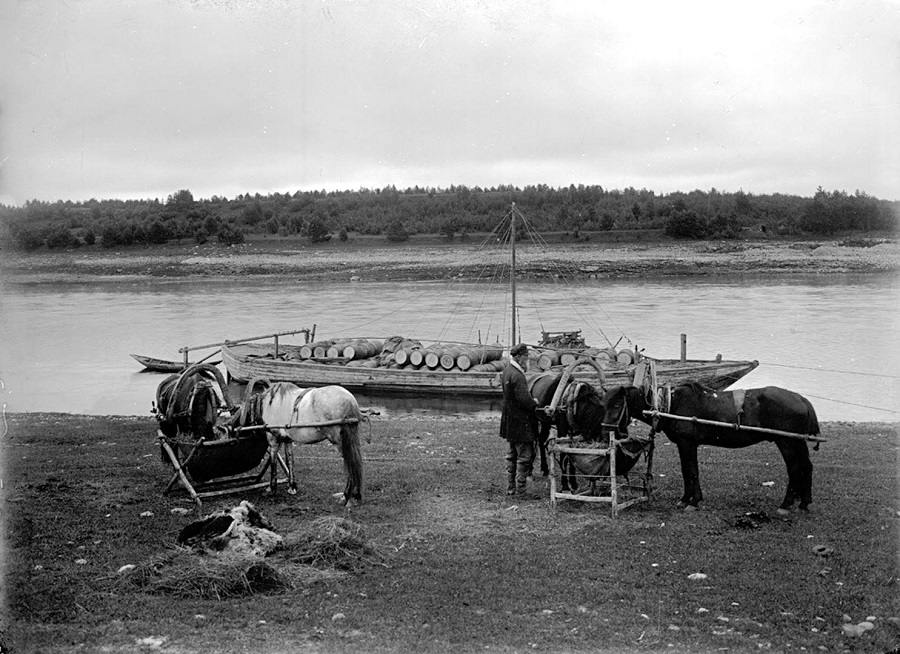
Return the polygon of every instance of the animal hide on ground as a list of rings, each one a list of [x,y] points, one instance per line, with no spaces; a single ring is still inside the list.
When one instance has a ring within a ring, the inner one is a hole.
[[[274,527],[250,502],[242,501],[239,505],[229,510],[210,514],[199,520],[185,526],[178,535],[177,544],[189,547],[199,552],[214,553],[225,551],[244,553],[263,557],[279,548],[282,544],[283,538],[274,531]]]

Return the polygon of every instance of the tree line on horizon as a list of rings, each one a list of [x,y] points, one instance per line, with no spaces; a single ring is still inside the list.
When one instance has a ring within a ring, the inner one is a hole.
[[[189,190],[179,190],[164,200],[28,201],[21,207],[0,206],[0,241],[23,250],[99,245],[105,247],[158,244],[174,241],[217,242],[228,245],[242,243],[248,234],[305,238],[314,243],[348,239],[350,234],[381,236],[390,241],[403,241],[415,234],[439,234],[450,240],[480,232],[490,232],[515,202],[534,230],[544,233],[563,233],[576,240],[588,240],[593,232],[659,230],[674,238],[703,239],[738,238],[748,229],[776,236],[827,235],[849,232],[898,232],[900,202],[881,200],[861,192],[827,191],[819,187],[812,198],[792,195],[710,191],[675,192],[660,195],[645,189],[608,190],[598,186],[573,185],[557,188],[541,185],[524,187],[502,186],[488,189],[453,186],[446,189],[412,187],[402,191],[392,187],[351,191],[298,191],[294,193],[242,194],[230,200],[219,196],[197,200]]]

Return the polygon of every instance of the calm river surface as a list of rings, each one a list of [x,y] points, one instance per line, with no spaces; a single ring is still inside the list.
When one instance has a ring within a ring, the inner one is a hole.
[[[452,289],[437,283],[289,283],[237,278],[225,281],[151,281],[92,284],[5,284],[0,287],[0,373],[5,411],[147,415],[161,375],[142,372],[129,353],[179,360],[178,348],[315,326],[321,337],[355,335],[478,340],[471,321],[479,319],[482,340],[492,341],[509,330],[507,289],[493,289],[484,300],[485,285],[461,284]],[[596,281],[578,285],[576,293],[550,283],[523,285],[519,290],[519,303],[541,306],[539,318],[521,310],[520,341],[537,342],[541,331],[582,330],[590,345],[607,345],[598,328],[614,343],[625,333],[620,346],[637,345],[649,356],[679,357],[680,333],[687,333],[689,358],[758,359],[760,366],[735,386],[745,388],[776,384],[798,391],[812,400],[821,420],[897,421],[900,408],[900,285],[894,275],[769,277]],[[360,403],[388,413],[497,411],[496,403],[395,401],[360,397]],[[499,310],[490,319],[487,308]],[[198,359],[213,350],[191,355]]]

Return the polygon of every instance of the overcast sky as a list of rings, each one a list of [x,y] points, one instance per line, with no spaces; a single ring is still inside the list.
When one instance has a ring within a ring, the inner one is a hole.
[[[0,202],[20,204],[29,199],[161,198],[186,188],[197,198],[303,190],[465,185],[598,184],[606,188],[645,188],[661,193],[692,189],[812,195],[818,186],[900,200],[900,1],[654,2],[545,1],[196,0],[2,0],[0,10]]]

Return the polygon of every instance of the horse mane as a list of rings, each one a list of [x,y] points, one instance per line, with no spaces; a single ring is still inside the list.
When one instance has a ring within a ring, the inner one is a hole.
[[[692,391],[699,393],[712,393],[716,392],[714,389],[697,381],[691,380],[680,385],[681,387],[690,389]]]

